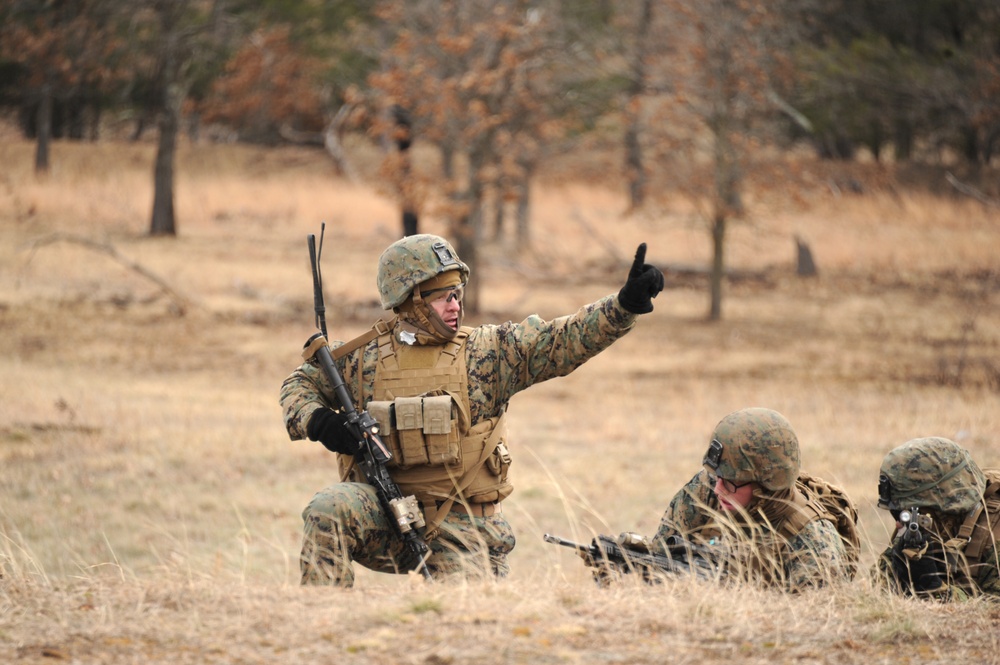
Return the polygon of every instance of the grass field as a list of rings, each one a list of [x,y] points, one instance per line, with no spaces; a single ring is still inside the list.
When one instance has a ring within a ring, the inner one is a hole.
[[[981,600],[948,606],[883,596],[861,575],[851,584],[796,596],[751,589],[727,591],[688,580],[598,590],[572,552],[542,542],[548,532],[580,540],[630,529],[652,534],[671,495],[697,470],[712,428],[726,413],[747,406],[768,406],[785,414],[799,432],[805,469],[844,486],[860,507],[865,569],[887,541],[890,523],[875,506],[878,465],[887,450],[915,436],[945,435],[967,446],[982,466],[1000,466],[1000,209],[961,195],[907,188],[889,167],[857,166],[866,191],[849,195],[821,165],[803,160],[785,197],[768,194],[730,232],[723,322],[709,324],[707,280],[669,266],[706,265],[709,237],[690,203],[681,198],[652,212],[625,217],[622,193],[587,183],[548,180],[536,190],[532,249],[516,253],[509,238],[482,247],[482,312],[471,323],[563,315],[619,288],[637,242],[649,243],[649,259],[667,268],[667,288],[633,332],[569,377],[536,386],[511,402],[515,492],[504,508],[518,536],[509,579],[494,583],[436,583],[360,572],[353,591],[298,587],[301,511],[314,492],[336,478],[333,457],[313,442],[289,442],[276,397],[314,326],[306,237],[327,222],[324,268],[331,332],[344,339],[368,327],[379,314],[374,280],[377,256],[398,234],[395,205],[368,186],[340,181],[321,153],[200,145],[181,148],[177,188],[179,238],[146,238],[151,200],[152,146],[141,144],[54,145],[49,176],[32,175],[33,145],[7,135],[0,145],[0,507],[0,662],[23,663],[616,663],[865,663],[1000,662],[1000,604]],[[810,242],[821,273],[811,280],[794,276],[794,235]],[[445,234],[443,222],[428,217],[421,230]]]

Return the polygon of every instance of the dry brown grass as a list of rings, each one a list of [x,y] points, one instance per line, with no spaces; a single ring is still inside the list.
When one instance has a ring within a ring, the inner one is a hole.
[[[887,538],[886,521],[873,507],[878,464],[887,449],[914,436],[943,435],[958,439],[986,464],[996,464],[1000,414],[1000,214],[972,201],[892,188],[858,196],[839,194],[821,174],[781,202],[772,196],[730,235],[730,266],[745,277],[727,286],[723,323],[708,325],[705,285],[700,279],[668,274],[668,288],[634,332],[571,377],[537,386],[514,399],[510,415],[517,443],[515,494],[505,506],[519,539],[508,581],[486,584],[433,584],[361,572],[356,590],[302,589],[296,584],[301,508],[336,473],[329,455],[315,443],[287,441],[275,398],[313,324],[305,236],[328,222],[324,264],[332,329],[347,337],[378,316],[373,285],[376,255],[397,234],[394,205],[367,188],[338,181],[320,153],[185,145],[180,156],[178,239],[146,239],[152,154],[150,146],[55,144],[51,176],[37,181],[30,173],[32,145],[11,137],[0,149],[0,377],[0,659],[4,662],[367,662],[376,663],[775,662],[998,662],[1000,608],[984,600],[948,606],[884,597],[861,579],[839,588],[794,597],[748,589],[736,594],[681,579],[659,587],[595,588],[572,552],[542,543],[545,531],[585,540],[592,532],[653,531],[669,497],[695,471],[711,428],[727,412],[749,405],[767,405],[787,415],[801,436],[806,469],[844,485],[861,507],[866,566]],[[618,288],[634,244],[645,239],[652,259],[665,264],[706,263],[707,235],[684,200],[655,213],[623,218],[621,197],[598,186],[562,183],[538,191],[534,249],[515,256],[506,242],[484,249],[482,320],[560,315]],[[105,243],[166,281],[186,303],[186,314],[152,282],[108,256],[68,240],[38,244],[58,232]],[[810,240],[821,270],[819,279],[793,277],[793,234]],[[425,230],[444,232],[441,222],[427,219]]]

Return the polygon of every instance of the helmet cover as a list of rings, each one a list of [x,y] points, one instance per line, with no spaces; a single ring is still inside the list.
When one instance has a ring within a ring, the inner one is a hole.
[[[465,263],[461,262],[450,243],[441,237],[428,234],[418,234],[404,237],[390,245],[380,256],[377,275],[377,284],[383,309],[390,310],[400,306],[413,292],[414,287],[440,274],[454,270],[460,271],[462,284],[467,283],[469,275],[469,268]]]
[[[711,474],[738,485],[754,482],[773,492],[790,489],[798,478],[801,464],[798,439],[788,421],[779,413],[770,409],[754,407],[733,412],[722,419],[714,430],[711,443],[703,463]]]
[[[943,513],[965,513],[973,509],[981,500],[986,487],[986,479],[980,467],[973,461],[969,452],[949,439],[938,437],[924,437],[910,440],[890,451],[885,457],[880,468],[879,487],[879,507],[891,510],[899,510],[913,507],[930,509]]]

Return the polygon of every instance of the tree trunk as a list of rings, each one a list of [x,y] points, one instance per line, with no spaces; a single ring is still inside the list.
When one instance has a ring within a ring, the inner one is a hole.
[[[417,235],[418,231],[419,220],[415,190],[415,184],[413,180],[410,153],[413,138],[412,127],[412,119],[409,112],[404,108],[395,104],[389,111],[393,118],[393,126],[392,139],[399,156],[399,172],[395,174],[398,179],[397,189],[401,207],[401,219],[403,236]]]
[[[147,117],[147,113],[144,109],[140,109],[135,119],[135,124],[130,139],[131,142],[138,142],[141,138],[146,128]]]
[[[344,126],[352,109],[354,108],[354,104],[343,104],[325,128],[323,135],[323,145],[333,160],[338,172],[352,182],[358,181],[358,177],[344,150],[343,145]]]
[[[51,86],[47,84],[41,87],[41,95],[36,117],[36,137],[35,173],[40,174],[48,173],[49,168],[49,153],[50,149],[53,107],[53,103]]]
[[[84,137],[84,131],[85,127],[84,114],[85,105],[80,96],[76,95],[67,100],[64,104],[65,111],[66,133],[67,138],[75,140],[82,140]]]
[[[710,308],[709,319],[714,322],[722,319],[722,282],[724,274],[724,243],[726,227],[726,216],[724,210],[718,209],[715,214],[712,225],[712,240],[713,252],[710,281]]]
[[[415,186],[413,179],[408,151],[400,151],[403,156],[400,188],[402,231],[404,236],[418,235],[419,218],[414,190]]]
[[[164,108],[159,112],[158,120],[159,138],[154,170],[154,198],[150,231],[151,236],[176,236],[176,224],[174,202],[175,160],[180,121],[181,96],[176,84],[171,83],[167,87],[167,92]]]
[[[454,182],[455,164],[454,165],[455,155],[454,150],[448,142],[446,142],[440,146],[442,162],[442,174],[444,179],[448,182]]]
[[[102,111],[100,104],[96,102],[91,106],[91,113],[89,117],[88,139],[92,142],[97,142],[100,137],[100,122]]]
[[[462,199],[465,204],[463,211],[456,221],[453,231],[457,244],[456,249],[462,261],[468,265],[471,277],[463,300],[466,312],[470,314],[477,314],[480,310],[480,293],[481,275],[478,275],[478,258],[477,247],[482,237],[483,198],[484,189],[481,180],[482,157],[474,153],[470,155],[465,193]]]
[[[456,239],[456,250],[461,260],[470,268],[470,279],[465,291],[463,301],[466,314],[478,314],[480,310],[480,287],[482,275],[478,274],[478,265],[477,244],[475,238],[475,228],[479,223],[482,213],[481,205],[474,205],[470,200],[470,205],[456,221],[455,235]]]
[[[976,128],[969,124],[967,124],[960,128],[961,138],[961,144],[964,157],[969,162],[974,164],[979,162],[980,154],[978,138]]]
[[[492,225],[494,242],[498,242],[502,240],[504,235],[505,213],[505,194],[504,189],[505,185],[502,178],[498,178],[494,185],[493,212],[493,218]]]
[[[182,82],[181,66],[182,58],[182,39],[177,24],[178,16],[175,12],[183,6],[166,3],[159,7],[162,34],[161,73],[158,79],[160,106],[157,110],[158,145],[154,169],[154,197],[150,232],[152,236],[177,236],[174,201],[175,163],[178,135],[180,131],[181,109],[186,92]]]
[[[914,130],[911,122],[906,119],[898,119],[895,125],[894,140],[894,144],[895,158],[900,161],[904,161],[909,160],[912,154],[914,139]]]
[[[990,164],[998,146],[1000,146],[1000,129],[995,129],[991,130],[987,130],[987,134],[984,140],[982,158],[984,164]]]
[[[626,176],[628,181],[629,197],[629,209],[634,210],[640,208],[644,202],[646,186],[646,176],[642,158],[642,153],[639,138],[641,132],[638,109],[640,102],[638,96],[633,96],[627,105],[628,124],[625,132]]]
[[[645,90],[646,70],[645,64],[648,41],[647,37],[652,19],[652,0],[644,0],[637,28],[632,64],[632,79],[628,92],[629,98],[625,107],[627,127],[624,140],[625,144],[625,168],[629,186],[629,207],[631,211],[642,206],[645,200],[647,181],[647,176],[643,159],[641,143],[642,127],[641,113],[642,105],[642,96]]]
[[[740,194],[740,172],[735,147],[731,139],[730,130],[733,120],[728,99],[721,112],[709,123],[713,133],[714,143],[715,199],[714,206],[715,210],[711,229],[713,249],[713,255],[711,273],[711,297],[709,318],[712,322],[722,319],[722,282],[725,270],[724,247],[727,219],[732,215],[742,213],[742,204]]]
[[[528,251],[531,245],[530,221],[531,199],[531,183],[535,167],[533,163],[522,162],[522,175],[518,180],[516,187],[517,200],[516,205],[516,245],[519,252]]]

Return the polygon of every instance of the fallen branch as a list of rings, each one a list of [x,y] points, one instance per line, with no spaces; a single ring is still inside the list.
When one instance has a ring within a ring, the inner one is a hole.
[[[110,257],[128,269],[144,277],[158,286],[162,292],[170,298],[179,316],[183,316],[186,312],[190,305],[189,301],[177,292],[162,278],[146,268],[119,253],[110,243],[100,242],[85,237],[69,234],[56,233],[33,240],[28,244],[32,255],[38,248],[60,242],[65,242],[82,246]]]
[[[960,192],[974,198],[985,205],[992,207],[996,207],[1000,208],[1000,202],[993,200],[975,188],[960,181],[950,172],[946,172],[946,180]]]

